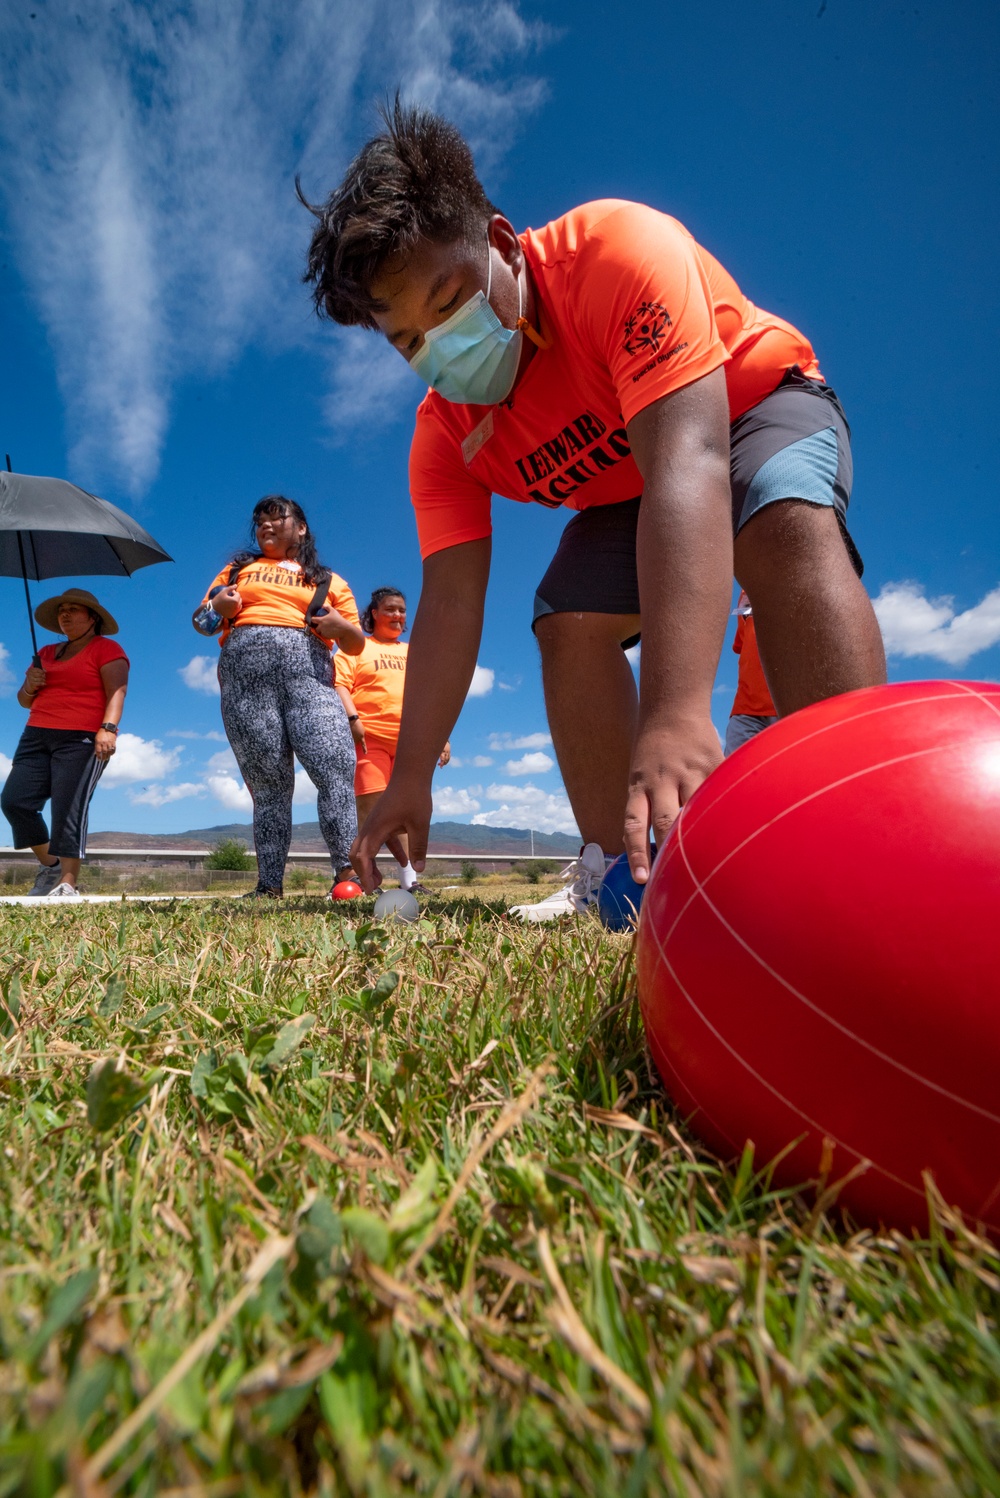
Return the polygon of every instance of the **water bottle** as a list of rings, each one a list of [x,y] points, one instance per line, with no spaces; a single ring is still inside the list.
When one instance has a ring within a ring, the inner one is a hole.
[[[192,616],[192,623],[197,632],[208,637],[216,635],[223,627],[225,620],[210,606],[210,602],[206,601],[197,608]],[[222,584],[212,589],[209,594],[209,601],[222,589]]]

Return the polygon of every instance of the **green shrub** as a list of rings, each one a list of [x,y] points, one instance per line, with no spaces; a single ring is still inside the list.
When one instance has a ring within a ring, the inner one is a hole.
[[[534,859],[514,862],[511,866],[511,872],[515,873],[533,885],[538,884],[543,876],[555,872],[558,866],[556,861],[549,859]]]
[[[461,868],[461,879],[463,883],[470,884],[476,880],[479,872],[475,864],[470,861],[463,861]]]
[[[205,860],[206,869],[237,871],[248,871],[254,867],[254,861],[247,852],[246,844],[241,840],[233,838],[221,839]]]

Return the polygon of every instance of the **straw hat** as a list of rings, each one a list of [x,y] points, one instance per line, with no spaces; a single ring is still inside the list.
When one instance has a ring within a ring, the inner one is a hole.
[[[100,617],[103,625],[103,633],[107,635],[117,634],[119,629],[117,622],[108,610],[89,591],[77,588],[69,588],[57,596],[43,601],[35,609],[34,616],[39,625],[51,632],[61,634],[58,624],[58,610],[63,603],[77,604],[90,609]]]

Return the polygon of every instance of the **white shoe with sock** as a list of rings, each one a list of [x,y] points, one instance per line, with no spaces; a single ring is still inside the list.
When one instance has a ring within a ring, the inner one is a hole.
[[[82,897],[77,888],[66,882],[62,882],[55,887],[51,892],[48,898],[54,900],[82,900]]]
[[[596,905],[599,887],[604,875],[614,858],[605,854],[599,844],[591,842],[583,847],[579,856],[561,872],[568,883],[536,904],[521,904],[510,908],[508,913],[519,916],[523,922],[546,922],[568,914],[581,913]]]

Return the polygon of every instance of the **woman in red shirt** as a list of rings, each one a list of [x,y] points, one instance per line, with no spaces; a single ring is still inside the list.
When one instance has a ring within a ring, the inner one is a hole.
[[[121,647],[105,637],[118,632],[117,622],[89,591],[74,588],[39,604],[34,617],[44,629],[66,636],[62,644],[42,647],[39,666],[30,666],[16,700],[31,711],[0,798],[0,805],[11,826],[15,848],[31,847],[41,865],[30,894],[58,899],[79,899],[77,884],[80,862],[84,857],[89,806],[96,785],[114,751],[128,683],[129,661]],[[48,832],[40,809],[51,799],[52,832]]]

